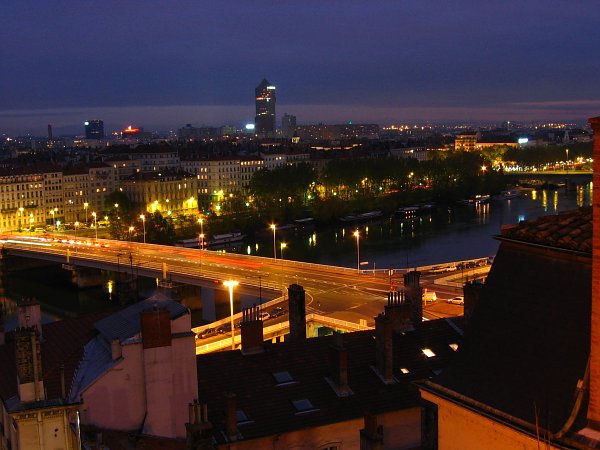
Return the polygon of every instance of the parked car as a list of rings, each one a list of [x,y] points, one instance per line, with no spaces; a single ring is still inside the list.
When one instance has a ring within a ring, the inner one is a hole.
[[[457,296],[447,300],[447,302],[451,304],[464,305],[464,297],[462,296]]]
[[[281,307],[274,307],[270,312],[270,318],[275,318],[283,315],[287,313],[287,310]]]
[[[269,319],[270,318],[270,314],[268,312],[264,312],[264,311],[259,313],[259,319],[263,321],[265,321]]]
[[[198,334],[197,333],[196,337],[202,339],[217,335],[217,331],[213,328],[206,328]]]

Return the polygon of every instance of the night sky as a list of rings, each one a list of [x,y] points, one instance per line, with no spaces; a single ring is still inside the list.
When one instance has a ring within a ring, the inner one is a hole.
[[[44,134],[46,125],[51,122],[58,132],[82,132],[84,119],[101,118],[110,130],[132,123],[150,130],[166,130],[190,123],[196,126],[246,123],[254,119],[254,88],[264,77],[277,86],[277,119],[285,112],[297,115],[299,123],[363,121],[381,124],[474,121],[584,120],[600,113],[600,0],[504,0],[276,1],[246,0],[193,1],[27,0],[3,3],[0,15],[0,132]]]

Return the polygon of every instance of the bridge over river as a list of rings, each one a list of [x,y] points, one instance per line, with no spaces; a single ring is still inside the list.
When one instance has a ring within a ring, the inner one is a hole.
[[[304,287],[307,300],[307,312],[320,317],[328,317],[330,321],[338,320],[338,329],[363,329],[373,324],[373,318],[383,310],[390,288],[402,287],[402,276],[406,269],[386,270],[364,270],[278,259],[169,246],[99,239],[78,239],[74,236],[42,237],[15,235],[2,235],[0,239],[3,256],[32,258],[63,264],[64,268],[72,271],[101,270],[154,278],[165,288],[177,283],[201,286],[203,309],[214,311],[214,302],[229,296],[223,281],[234,280],[240,284],[235,287],[236,310],[258,303],[258,298],[265,298],[269,306],[285,300],[286,286],[296,283]],[[440,274],[439,270],[427,272],[428,267],[424,267],[423,281],[433,287],[437,278],[447,278],[448,274]],[[435,290],[451,297],[460,292],[460,283],[447,283],[444,287],[436,285]],[[450,315],[462,314],[462,310],[451,308]],[[274,329],[272,335],[276,338],[284,331]],[[204,317],[211,322],[217,317]]]

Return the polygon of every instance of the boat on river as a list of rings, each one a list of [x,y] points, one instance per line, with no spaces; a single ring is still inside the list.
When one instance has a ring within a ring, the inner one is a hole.
[[[509,190],[504,190],[500,192],[501,193],[494,197],[495,200],[506,200],[514,198],[520,197],[521,194],[519,190],[515,189],[507,189]]]
[[[382,217],[384,212],[377,210],[359,214],[349,214],[340,218],[339,221],[346,223],[353,223],[364,222]]]
[[[214,235],[212,237],[207,244],[209,248],[213,247],[217,247],[228,246],[226,245],[237,243],[243,240],[246,236],[240,232],[233,232],[235,233],[230,233]]]

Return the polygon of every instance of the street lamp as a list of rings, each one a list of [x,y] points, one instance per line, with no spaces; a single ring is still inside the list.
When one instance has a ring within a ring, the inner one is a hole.
[[[235,350],[235,343],[234,338],[235,332],[233,314],[234,316],[233,305],[233,288],[239,284],[239,282],[234,280],[228,280],[222,283],[229,288],[230,306],[230,316],[231,336],[231,340],[232,350]]]
[[[85,219],[86,227],[88,223],[88,219],[87,210],[89,206],[89,204],[88,202],[84,202]]]
[[[31,213],[29,217],[30,231],[30,236],[31,236],[33,228],[34,220],[33,213]]]
[[[19,207],[19,228],[21,228],[21,223],[24,209],[23,207]]]
[[[98,238],[97,233],[97,216],[96,212],[92,212],[92,216],[94,220],[95,238],[96,242]]]
[[[285,296],[284,279],[284,269],[283,265],[284,255],[284,250],[287,246],[288,245],[284,242],[280,242],[281,256],[281,280],[280,280],[282,295]]]
[[[358,230],[359,229],[355,230],[353,234],[356,238],[357,248],[357,273],[360,273],[360,248],[359,246],[360,234]]]
[[[204,240],[203,223],[203,219],[199,217],[198,222],[200,224],[201,230],[199,237],[201,241],[201,243],[200,248],[203,249],[204,247]]]
[[[131,241],[131,235],[134,230],[134,227],[132,226],[130,226],[128,230],[129,232],[129,236],[128,234],[129,240],[130,243]]]
[[[565,150],[566,154],[565,169],[566,172],[568,172],[568,164],[569,154],[569,150],[567,147]]]
[[[283,242],[280,243],[281,253],[281,257],[282,261],[284,259],[283,256],[283,252],[286,247],[287,247],[287,243]]]
[[[75,234],[75,239],[77,239],[77,234],[78,228],[80,224],[78,221],[76,221],[74,222]]]
[[[145,220],[145,216],[146,215],[142,214],[139,216],[143,223],[143,239],[144,245],[146,242],[146,237]]]
[[[275,261],[277,259],[276,254],[276,226],[275,224],[271,224],[270,227],[272,229],[273,233],[273,243],[274,255],[274,259]]]

